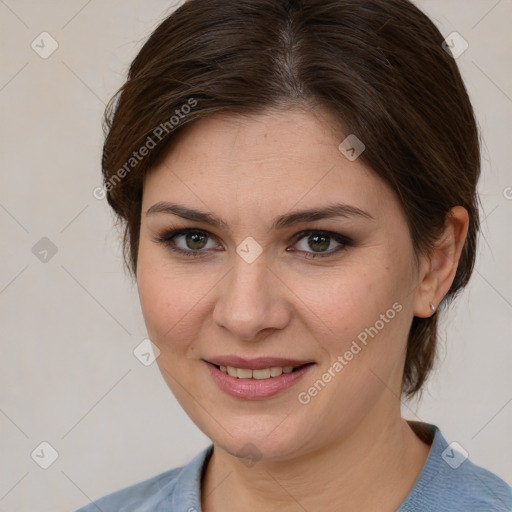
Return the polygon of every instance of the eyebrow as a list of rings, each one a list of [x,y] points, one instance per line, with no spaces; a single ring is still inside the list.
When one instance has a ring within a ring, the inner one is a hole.
[[[340,217],[359,217],[367,219],[374,220],[373,216],[361,209],[350,205],[338,203],[322,208],[316,208],[288,213],[280,216],[275,219],[272,225],[272,229],[277,230],[292,226],[297,224],[316,221],[329,218]],[[200,222],[220,229],[221,228],[230,231],[228,224],[222,219],[210,213],[201,211],[173,203],[165,202],[161,201],[154,204],[145,213],[146,216],[158,213],[162,213],[175,215],[188,220]]]

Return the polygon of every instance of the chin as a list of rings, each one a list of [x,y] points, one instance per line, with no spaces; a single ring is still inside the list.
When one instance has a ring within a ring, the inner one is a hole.
[[[282,422],[283,418],[270,417],[267,423],[261,420],[253,421],[246,419],[248,424],[224,425],[227,431],[223,430],[214,432],[209,428],[209,432],[205,432],[215,445],[248,465],[254,464],[259,460],[283,460],[297,456],[298,452],[303,452],[307,444],[304,438],[304,433],[294,429]],[[282,429],[278,426],[281,422]]]

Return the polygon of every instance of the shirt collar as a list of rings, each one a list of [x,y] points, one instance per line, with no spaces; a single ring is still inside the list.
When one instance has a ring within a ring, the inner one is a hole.
[[[211,444],[206,448],[195,456],[180,472],[176,480],[170,503],[162,503],[161,512],[167,512],[170,505],[172,512],[201,512],[201,482],[203,471],[212,455],[214,446]],[[409,421],[414,430],[423,430],[423,435],[427,437],[431,437],[432,443],[429,455],[421,473],[409,495],[417,493],[420,490],[432,479],[438,470],[440,454],[447,445],[447,443],[436,426],[431,424]],[[407,497],[406,501],[402,503],[397,512],[406,510]]]
[[[171,505],[170,509],[174,512],[201,512],[201,480],[203,469],[208,462],[213,452],[213,444],[211,444],[191,460],[180,472],[175,484],[174,492],[172,494]],[[167,506],[161,512],[169,510]]]

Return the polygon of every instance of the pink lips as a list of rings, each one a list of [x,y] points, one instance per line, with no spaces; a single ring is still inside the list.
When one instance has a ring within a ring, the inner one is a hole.
[[[228,358],[218,358],[214,360],[220,362],[205,362],[214,381],[222,391],[236,398],[251,400],[262,400],[273,396],[289,388],[299,380],[315,365],[309,361],[304,362],[273,358],[265,358],[253,359],[249,361],[238,358],[230,357]],[[291,373],[284,373],[277,377],[271,377],[267,379],[240,379],[224,373],[214,365],[232,366],[237,368],[254,369],[261,369],[278,366],[302,366]]]

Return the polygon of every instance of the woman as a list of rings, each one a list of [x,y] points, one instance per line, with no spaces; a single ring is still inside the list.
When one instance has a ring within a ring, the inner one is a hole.
[[[80,510],[197,512],[278,510],[337,511],[483,511],[512,509],[512,489],[495,475],[471,463],[461,447],[448,444],[436,426],[402,419],[399,399],[419,393],[434,362],[439,313],[467,283],[473,270],[479,222],[476,186],[480,171],[479,139],[472,107],[449,47],[431,21],[407,0],[188,0],[156,29],[131,65],[128,79],[107,110],[107,134],[103,154],[104,194],[125,226],[126,259],[138,286],[144,318],[163,377],[188,415],[213,443],[189,463],[98,500]]]

